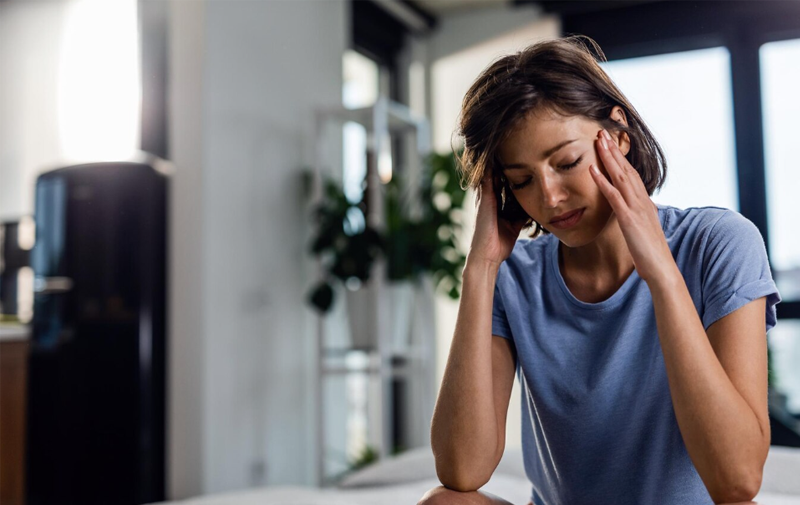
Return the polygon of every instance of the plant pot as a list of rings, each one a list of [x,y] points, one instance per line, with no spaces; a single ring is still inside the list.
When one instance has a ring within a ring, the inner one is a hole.
[[[372,350],[376,348],[377,339],[375,334],[376,328],[376,320],[378,305],[378,298],[375,294],[375,289],[371,286],[367,284],[362,284],[360,288],[356,290],[345,289],[346,308],[351,339],[351,346],[353,349],[368,350]]]
[[[386,293],[386,298],[389,304],[388,311],[388,329],[390,336],[391,349],[395,353],[403,353],[408,351],[410,347],[411,326],[414,316],[415,286],[412,281],[403,281],[399,282],[390,282],[385,285]]]

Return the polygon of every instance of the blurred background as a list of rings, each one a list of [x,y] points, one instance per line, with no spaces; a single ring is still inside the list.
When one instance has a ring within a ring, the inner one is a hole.
[[[669,179],[654,201],[681,207],[710,205],[735,209],[759,226],[781,294],[777,327],[770,332],[770,409],[774,445],[800,446],[800,245],[796,135],[800,134],[800,1],[255,0],[0,0],[0,489],[0,503],[145,503],[268,485],[326,486],[377,460],[429,444],[430,419],[456,321],[462,264],[470,242],[474,196],[460,189],[453,166],[454,133],[462,97],[474,79],[493,59],[540,40],[578,32],[596,39],[608,57],[604,67],[649,124],[668,155]],[[520,447],[520,400],[516,384],[509,411],[507,447]]]

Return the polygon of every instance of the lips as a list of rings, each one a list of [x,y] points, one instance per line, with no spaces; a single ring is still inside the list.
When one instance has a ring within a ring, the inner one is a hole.
[[[585,210],[585,208],[583,208],[573,211],[560,215],[558,220],[555,219],[550,221],[550,226],[557,229],[562,229],[562,230],[571,228],[577,225],[580,220],[581,220]]]
[[[561,221],[564,221],[569,219],[573,217],[578,213],[580,213],[583,209],[581,208],[555,217],[551,219],[550,224],[555,224]]]

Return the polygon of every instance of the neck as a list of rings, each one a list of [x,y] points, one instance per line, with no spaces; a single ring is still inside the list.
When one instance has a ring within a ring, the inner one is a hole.
[[[634,268],[633,260],[621,230],[616,216],[612,214],[606,226],[598,237],[589,244],[578,247],[570,247],[560,244],[560,258],[563,270],[584,275],[589,275],[603,282],[612,279],[624,279],[628,277]]]

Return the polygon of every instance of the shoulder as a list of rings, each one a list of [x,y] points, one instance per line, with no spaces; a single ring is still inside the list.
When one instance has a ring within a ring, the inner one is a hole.
[[[528,268],[537,265],[543,265],[547,257],[552,241],[558,239],[552,235],[543,235],[533,239],[527,238],[517,240],[513,249],[509,257],[505,263],[513,270],[519,268]]]
[[[692,228],[702,230],[713,228],[717,221],[721,219],[727,214],[736,212],[726,208],[711,206],[680,208],[668,205],[657,204],[658,209],[665,227],[665,231],[675,231],[681,229]]]
[[[739,268],[754,268],[757,264],[763,271],[763,265],[767,264],[765,243],[759,230],[754,223],[737,211],[719,207],[695,207],[683,209],[666,206],[659,206],[659,212],[665,212],[666,222],[664,229],[667,239],[677,258],[684,257],[683,261],[698,262],[706,273]]]
[[[755,225],[737,211],[721,207],[710,206],[700,207],[691,207],[683,209],[671,206],[658,204],[659,212],[662,216],[666,238],[673,238],[682,242],[686,240],[703,244],[718,242],[725,242],[734,237],[745,239],[754,240],[756,236],[760,238],[760,233]]]
[[[531,280],[539,276],[547,261],[548,253],[551,249],[553,240],[558,240],[554,235],[544,235],[533,239],[527,238],[517,240],[513,249],[510,255],[501,265],[498,275],[502,276],[508,279],[512,279],[518,282],[522,279]]]
[[[716,220],[713,226],[708,232],[705,240],[707,256],[738,256],[739,261],[743,259],[752,260],[756,255],[766,257],[766,251],[763,236],[754,223],[736,211],[729,210]]]

